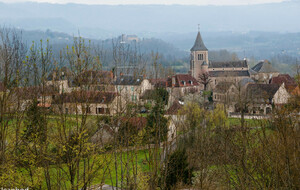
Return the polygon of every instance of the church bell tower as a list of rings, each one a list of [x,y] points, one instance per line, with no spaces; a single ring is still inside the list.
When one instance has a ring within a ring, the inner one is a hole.
[[[193,77],[197,79],[198,79],[200,74],[207,72],[208,72],[208,63],[209,65],[208,58],[208,50],[204,44],[199,30],[193,47],[191,49],[190,68],[190,72]]]

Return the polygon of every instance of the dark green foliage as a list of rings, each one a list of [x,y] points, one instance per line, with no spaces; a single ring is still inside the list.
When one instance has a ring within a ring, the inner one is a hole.
[[[156,89],[155,90],[155,99],[157,102],[162,103],[165,105],[167,105],[168,104],[169,94],[167,90],[163,88],[158,88]]]
[[[43,116],[43,112],[44,110],[42,108],[38,107],[38,104],[36,100],[34,100],[30,107],[28,109],[26,114],[25,123],[26,128],[25,128],[23,136],[23,139],[27,141],[33,141],[36,139],[40,141],[40,142],[44,142],[46,139],[46,132],[45,130],[46,120]]]
[[[147,117],[147,125],[146,129],[147,131],[146,135],[148,135],[149,140],[154,139],[159,139],[160,141],[164,141],[167,139],[168,127],[168,119],[164,117],[164,104],[161,102],[156,102],[155,106],[153,108],[150,113]]]
[[[168,160],[167,166],[166,167],[166,171],[163,173],[166,175],[165,180],[166,188],[167,190],[171,189],[179,182],[181,182],[185,184],[189,184],[191,183],[192,173],[192,169],[189,168],[186,151],[183,148],[182,150],[178,149],[176,151],[171,154]]]

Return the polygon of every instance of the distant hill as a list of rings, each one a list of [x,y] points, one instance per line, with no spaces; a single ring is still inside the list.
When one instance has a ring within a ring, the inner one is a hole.
[[[201,24],[202,31],[213,32],[227,31],[238,32],[257,31],[300,32],[300,26],[297,19],[300,18],[300,1],[286,1],[288,2],[253,5],[231,6],[202,6],[168,5],[120,5],[116,6],[104,5],[57,4],[39,3],[20,3],[8,4],[0,3],[0,23],[31,30],[39,29],[43,30],[50,29],[71,34],[76,33],[77,29],[81,31],[82,35],[97,39],[101,38],[103,39],[112,37],[122,33],[134,33],[144,37],[156,37],[152,34],[159,33],[170,32],[185,33],[197,30],[197,24]]]

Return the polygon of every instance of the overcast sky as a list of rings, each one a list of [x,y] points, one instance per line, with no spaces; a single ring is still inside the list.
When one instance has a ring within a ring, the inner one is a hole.
[[[288,0],[31,0],[29,1],[39,2],[60,3],[70,3],[91,4],[108,4],[112,5],[121,4],[180,4],[189,5],[193,4],[200,5],[240,5],[255,4],[270,3],[274,3],[278,2],[287,1]],[[17,2],[24,2],[29,0],[0,0],[0,2],[12,3]]]

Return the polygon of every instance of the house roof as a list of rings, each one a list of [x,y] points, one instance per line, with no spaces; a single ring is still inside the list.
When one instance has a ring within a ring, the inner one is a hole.
[[[111,103],[115,98],[118,94],[114,92],[108,92],[90,91],[74,91],[72,92],[63,94],[55,98],[54,102],[55,104],[62,103],[90,103],[107,104]]]
[[[242,71],[236,71],[232,70],[234,71],[209,71],[210,78],[211,77],[226,77],[230,76],[237,77],[250,77],[249,71],[248,70]]]
[[[243,79],[239,81],[239,85],[243,87],[244,86],[250,83],[254,83],[255,81],[251,78],[243,78]]]
[[[105,85],[112,84],[113,82],[113,73],[110,71],[100,71],[88,70],[78,75],[74,80],[74,84],[78,86],[83,85],[94,85],[98,84]]]
[[[276,77],[272,77],[271,82],[271,84],[277,84],[281,85],[283,83],[286,85],[296,85],[295,79],[290,76],[291,75],[285,74],[280,74]]]
[[[167,79],[165,78],[162,78],[158,79],[151,79],[149,80],[152,85],[156,87],[167,87]]]
[[[185,87],[198,86],[199,84],[197,80],[192,76],[189,74],[176,74],[176,75],[171,78],[172,77],[169,77],[167,83],[168,83],[167,85],[168,87]],[[173,86],[172,83],[172,78],[175,78],[175,85]]]
[[[32,99],[36,97],[37,98],[41,96],[48,96],[57,95],[59,94],[59,90],[53,86],[51,85],[47,86],[46,85],[43,89],[42,86],[33,86],[18,88],[16,89],[16,93],[21,99],[26,100]]]
[[[178,102],[180,101],[176,100],[175,100],[170,108],[166,111],[166,115],[177,115],[179,110],[183,108],[183,105]]]
[[[229,82],[219,82],[213,91],[215,93],[225,93],[229,90],[232,85],[234,85],[233,83]]]
[[[278,90],[280,86],[281,85],[275,84],[249,84],[247,87],[247,95],[249,99],[256,98],[268,99],[272,99],[275,94]]]
[[[191,51],[206,51],[208,50],[204,44],[204,43],[201,36],[200,32],[198,32],[194,45],[191,49]]]
[[[125,75],[123,75],[119,77],[118,77],[115,83],[115,85],[132,85],[137,86],[141,84],[144,79],[144,77],[142,76]]]
[[[295,88],[294,89],[291,93],[291,94],[296,96],[300,96],[300,89],[299,85]]]
[[[253,67],[252,66],[252,70],[253,70],[258,73],[271,73],[278,72],[277,70],[272,67],[271,63],[267,60],[262,60],[264,61],[261,61]]]
[[[239,61],[233,61],[217,62],[213,62],[213,61],[209,63],[209,68],[240,68],[245,67],[243,68],[248,68],[248,64],[246,60],[241,60]]]

